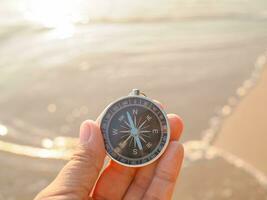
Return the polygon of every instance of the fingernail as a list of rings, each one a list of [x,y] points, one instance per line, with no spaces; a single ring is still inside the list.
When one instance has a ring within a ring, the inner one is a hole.
[[[93,131],[93,128],[91,123],[93,122],[90,121],[85,121],[81,126],[80,130],[80,134],[79,139],[80,143],[83,144],[88,143],[88,141],[89,141]]]

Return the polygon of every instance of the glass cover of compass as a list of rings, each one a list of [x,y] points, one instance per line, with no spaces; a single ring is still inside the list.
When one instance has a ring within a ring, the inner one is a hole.
[[[141,96],[138,91],[136,94],[131,94],[116,101],[111,104],[106,108],[102,117],[100,126],[104,139],[105,146],[107,153],[111,159],[125,166],[136,167],[144,166],[158,159],[165,149],[169,141],[170,131],[168,120],[164,111],[152,100],[142,95]]]

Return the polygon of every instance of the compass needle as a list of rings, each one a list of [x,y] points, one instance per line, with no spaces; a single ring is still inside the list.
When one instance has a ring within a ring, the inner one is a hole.
[[[129,112],[127,112],[127,117],[130,124],[129,126],[132,130],[133,129],[135,128],[134,123]],[[126,123],[127,123],[127,122],[126,121]]]
[[[140,151],[141,150],[143,149],[142,144],[138,136],[135,136],[135,138],[137,145]]]

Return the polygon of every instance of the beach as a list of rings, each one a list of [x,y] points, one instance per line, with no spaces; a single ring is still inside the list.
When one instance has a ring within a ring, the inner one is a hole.
[[[246,161],[256,168],[259,169],[267,175],[267,152],[266,148],[267,136],[267,130],[266,126],[267,114],[266,115],[267,107],[267,70],[265,70],[261,76],[259,82],[247,95],[238,105],[235,109],[233,114],[226,119],[225,120],[221,129],[218,134],[217,138],[215,140],[214,145],[225,150],[230,152]]]
[[[148,96],[161,102],[168,113],[176,113],[184,120],[185,128],[181,141],[185,147],[185,160],[173,199],[194,200],[210,199],[261,200],[266,199],[267,193],[266,163],[267,159],[264,143],[266,143],[266,110],[267,72],[263,70],[266,65],[267,31],[266,2],[262,0],[243,3],[239,0],[234,2],[222,1],[218,4],[208,1],[182,2],[170,1],[170,5],[163,1],[158,1],[151,7],[150,3],[138,1],[121,6],[121,1],[116,1],[111,5],[102,5],[100,0],[98,5],[71,8],[67,2],[65,11],[61,1],[29,4],[27,0],[20,2],[5,0],[0,9],[0,108],[0,200],[14,199],[25,200],[31,199],[53,179],[69,158],[75,147],[81,122],[87,119],[96,119],[107,105],[118,98],[125,96],[134,88],[138,88]],[[144,12],[147,8],[151,9],[152,13]],[[31,5],[26,10],[25,5]],[[54,6],[51,11],[51,2]]]

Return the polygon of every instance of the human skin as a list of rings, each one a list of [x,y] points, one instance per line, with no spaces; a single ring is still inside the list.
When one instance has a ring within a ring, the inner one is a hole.
[[[144,167],[138,168],[131,168],[120,165],[113,161],[110,161],[107,167],[101,172],[106,154],[103,140],[98,121],[96,122],[89,120],[83,122],[80,128],[79,144],[71,159],[63,168],[59,173],[53,182],[40,192],[35,198],[35,200],[84,200],[88,199],[105,200],[117,200],[121,199],[130,200],[168,200],[172,198],[176,181],[180,171],[184,155],[183,145],[178,142],[183,129],[183,123],[180,117],[174,114],[168,114],[168,119],[170,124],[171,134],[170,141],[167,148],[162,156],[156,161]]]

